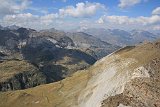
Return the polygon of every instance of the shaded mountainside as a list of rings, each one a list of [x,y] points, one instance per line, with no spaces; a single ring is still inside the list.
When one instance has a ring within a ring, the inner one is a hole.
[[[97,38],[82,32],[77,32],[75,33],[67,33],[67,36],[71,38],[73,41],[75,45],[75,47],[76,47],[82,51],[83,51],[93,56],[97,59],[99,59],[107,55],[120,48],[119,46],[113,45],[106,42],[104,42]]]
[[[43,74],[43,78],[38,78],[37,76],[37,83],[34,83],[34,85],[30,83],[26,86],[21,86],[13,87],[22,83],[15,82],[14,86],[11,86],[13,82],[14,81],[23,81],[23,78],[27,79],[32,78],[32,75],[28,75],[30,71],[23,72],[17,75],[22,75],[22,76],[18,76],[14,77],[14,73],[13,74],[9,81],[8,80],[4,81],[5,83],[6,84],[0,83],[2,91],[4,91],[22,89],[33,87],[41,84],[55,82],[63,79],[71,75],[78,70],[86,69],[87,68],[91,65],[95,63],[96,60],[112,52],[118,48],[120,47],[113,46],[94,37],[84,33],[67,33],[53,29],[51,30],[53,31],[42,31],[38,32],[32,29],[23,28],[19,28],[14,26],[11,26],[12,30],[8,27],[0,30],[0,38],[1,36],[0,44],[0,62],[20,60],[18,63],[22,63],[20,61],[25,61],[25,62],[30,64],[39,70],[34,71]],[[80,45],[78,47],[76,44],[81,42],[85,39],[86,39],[85,43],[86,43],[90,46],[86,48],[85,47]],[[74,39],[68,36],[70,35],[74,36],[79,39]],[[11,62],[11,66],[16,67],[16,65],[12,63]],[[19,71],[17,67],[17,70],[12,72],[21,72]],[[2,68],[0,72],[4,72]],[[46,80],[42,82],[38,82],[42,80]],[[8,71],[5,71],[7,76]],[[28,76],[23,77],[23,74]],[[0,63],[0,67],[2,63]],[[99,55],[95,54],[98,53]],[[77,37],[80,36],[82,37]]]
[[[20,55],[20,47],[23,41],[26,41],[29,37],[30,33],[34,31],[35,30],[23,28],[19,28],[18,30],[0,30],[0,52],[9,57],[4,57],[4,59],[8,59],[15,58],[15,57],[17,58],[21,58],[21,55],[18,56],[18,52]],[[17,57],[15,56],[13,55],[17,54]]]
[[[62,31],[60,31],[53,29],[48,29],[50,30],[45,30],[38,32],[36,32],[32,33],[32,37],[41,37],[46,38],[46,39],[51,41],[52,42],[57,46],[64,48],[71,49],[76,49],[84,52],[92,56],[96,59],[99,59],[103,57],[120,48],[119,46],[113,45],[106,42],[102,41],[101,40],[97,38],[82,32],[73,32],[75,33],[68,32],[66,33]]]
[[[97,60],[91,56],[81,51],[77,50],[61,48],[58,47],[50,41],[40,37],[36,38],[31,38],[22,49],[22,51],[24,59],[28,61],[38,67],[48,78],[48,82],[54,82],[62,79],[70,75],[78,70],[87,68],[88,67],[93,64]]]
[[[74,49],[82,51],[90,55],[96,59],[99,59],[103,57],[120,48],[119,46],[113,45],[103,41],[85,33],[81,32],[70,33],[66,33],[62,31],[56,30],[55,29],[43,30],[38,32],[32,29],[20,28],[11,29],[7,28],[7,29],[0,30],[0,35],[1,39],[0,44],[0,50],[5,54],[9,54],[11,58],[15,53],[19,53],[21,52],[21,48],[25,46],[27,42],[31,41],[31,40],[34,42],[38,42],[36,40],[42,38],[41,41],[43,38],[43,42],[45,40],[49,42],[52,42],[56,47],[68,49]],[[21,55],[19,55],[18,58],[21,58]],[[34,39],[35,39],[34,41],[32,40]]]
[[[41,84],[55,82],[63,79],[71,75],[78,70],[84,69],[88,67],[93,64],[96,60],[95,58],[79,50],[73,49],[61,48],[63,47],[57,46],[51,41],[45,38],[41,37],[34,37],[30,38],[29,35],[27,36],[25,32],[24,33],[24,29],[18,29],[17,33],[18,32],[21,32],[22,37],[20,38],[18,37],[20,33],[13,35],[14,34],[9,32],[9,35],[6,30],[5,32],[5,36],[3,33],[2,37],[4,37],[3,41],[1,43],[2,48],[0,54],[0,59],[2,63],[0,63],[0,67],[2,65],[3,67],[3,62],[8,61],[21,60],[32,65],[31,69],[32,68],[34,67],[38,69],[38,70],[33,69],[31,73],[30,71],[22,72],[20,71],[22,70],[17,68],[25,67],[25,63],[24,65],[22,64],[18,66],[17,65],[13,63],[8,63],[13,67],[17,67],[15,71],[10,70],[6,68],[6,70],[4,69],[0,69],[0,72],[5,72],[7,78],[8,75],[12,75],[12,77],[8,76],[9,80],[6,80],[2,82],[4,83],[0,83],[1,87],[1,91],[15,90],[19,89],[23,89],[33,87]],[[38,76],[35,81],[32,80],[33,76],[32,73],[37,72],[38,73],[43,74],[43,77]],[[15,44],[13,48],[12,46],[13,46],[12,42],[9,41],[9,43],[6,41],[13,39]],[[31,83],[23,82],[23,81],[27,80],[26,81],[30,80],[31,78]],[[13,74],[17,72],[18,77]],[[21,86],[21,84],[25,84],[28,86]],[[25,39],[23,35],[26,35],[27,37]],[[17,64],[21,63],[20,61],[15,63],[17,63]],[[41,83],[41,80],[45,80],[43,81]],[[0,79],[1,81],[3,78]],[[20,74],[18,73],[21,72]]]
[[[135,47],[127,47],[119,50],[115,52],[110,55],[103,58],[95,63],[94,65],[87,69],[74,73],[74,75],[63,80],[58,82],[45,85],[42,85],[37,87],[19,91],[0,92],[0,107],[45,107],[43,106],[52,107],[119,107],[123,106],[144,107],[160,107],[160,92],[159,88],[160,84],[160,54],[160,41],[157,41],[153,43],[147,43],[139,45]]]

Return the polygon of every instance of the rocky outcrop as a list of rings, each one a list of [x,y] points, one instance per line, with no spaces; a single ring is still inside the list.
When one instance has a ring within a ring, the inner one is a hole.
[[[42,84],[46,84],[47,83],[46,78],[44,75],[39,73],[40,72],[35,73],[27,72],[22,72],[24,73],[20,73],[15,75],[9,79],[4,82],[1,82],[0,85],[0,91],[4,91],[15,90],[25,89],[37,86]]]
[[[148,72],[150,76],[150,78],[136,78],[126,84],[124,89],[123,93],[113,96],[108,97],[107,99],[103,101],[102,107],[117,107],[121,105],[127,106],[130,107],[159,107],[160,105],[160,87],[160,79],[159,81],[160,76],[159,73],[160,73],[159,69],[160,65],[160,59],[153,59],[152,62],[147,65],[145,69],[149,71]],[[140,71],[143,72],[145,71]]]
[[[5,61],[0,63],[0,75],[1,73],[0,78],[1,78],[0,81],[0,91],[4,91],[15,90],[24,89],[34,87],[38,85],[47,83],[47,81],[46,76],[35,67],[31,64],[25,61],[12,60],[10,61]]]

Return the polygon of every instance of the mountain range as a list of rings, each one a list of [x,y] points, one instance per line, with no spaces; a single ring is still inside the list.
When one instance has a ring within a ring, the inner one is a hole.
[[[159,79],[160,55],[160,40],[156,40],[159,36],[147,31],[134,30],[130,32],[117,29],[89,29],[82,32],[66,32],[52,28],[38,31],[28,28],[24,28],[16,26],[4,27],[0,26],[0,101],[0,107],[67,107],[160,107],[160,83]]]
[[[114,44],[120,46],[125,46],[138,44],[144,41],[153,41],[159,38],[160,38],[160,35],[158,34],[152,33],[148,31],[142,30],[135,30],[137,29],[129,31],[128,31],[117,29],[110,29],[94,28],[89,28],[91,29],[86,29],[80,30],[88,34],[93,35],[93,36],[98,38],[102,40],[103,41],[107,41],[109,43]]]
[[[113,45],[103,41],[85,33],[80,32],[72,33],[68,33],[61,31],[53,29],[38,31],[33,29],[23,28],[15,26],[9,27],[1,28],[0,33],[0,67],[0,71],[2,76],[0,84],[0,90],[3,91],[23,89],[34,87],[38,85],[43,84],[54,82],[61,80],[71,75],[78,70],[81,70],[87,68],[95,63],[95,61],[103,57],[120,48],[119,46]]]

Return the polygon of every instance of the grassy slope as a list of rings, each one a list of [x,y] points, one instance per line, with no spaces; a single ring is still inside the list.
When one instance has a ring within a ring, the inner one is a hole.
[[[30,64],[25,61],[21,61],[11,60],[9,61],[5,61],[0,64],[0,82],[4,82],[8,79],[12,77],[17,74],[29,71],[32,71],[37,70],[34,66]]]
[[[39,69],[34,66],[30,63],[26,62],[28,61],[20,60],[7,60],[5,61],[0,63],[0,90],[2,91],[15,90],[24,89],[37,86],[37,85],[46,83],[46,77],[43,73],[39,71]]]
[[[19,91],[15,91],[0,93],[0,107],[46,107],[68,107],[79,104],[78,103],[78,99],[79,95],[83,92],[83,90],[87,85],[89,80],[93,78],[99,73],[103,71],[109,64],[120,63],[122,62],[122,59],[131,58],[133,58],[137,60],[137,62],[130,65],[129,66],[130,70],[131,70],[140,66],[146,65],[148,63],[153,59],[158,58],[160,58],[160,50],[159,46],[155,45],[157,43],[151,44],[153,43],[148,43],[128,50],[122,50],[104,58],[102,60],[98,61],[91,67],[87,70],[84,70],[76,73],[72,76],[65,79],[59,82],[53,83],[47,85],[43,85],[33,88]],[[123,73],[123,68],[122,70],[120,69],[118,73]],[[119,58],[115,58],[117,55],[121,57]],[[112,60],[114,58],[117,60]]]

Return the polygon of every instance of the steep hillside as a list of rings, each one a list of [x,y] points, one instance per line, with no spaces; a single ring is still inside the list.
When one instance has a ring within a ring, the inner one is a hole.
[[[29,38],[30,33],[34,31],[35,30],[23,28],[20,28],[16,30],[7,30],[9,29],[4,30],[0,30],[0,52],[4,54],[5,55],[4,57],[2,56],[1,55],[2,59],[22,59],[22,55],[20,55],[20,48],[24,41]]]
[[[54,28],[46,30],[39,31],[39,32],[32,29],[22,28],[21,28],[17,26],[11,26],[7,27],[2,27],[2,29],[0,31],[0,38],[1,36],[0,45],[0,50],[3,54],[8,55],[3,59],[13,59],[11,58],[23,59],[21,53],[20,55],[21,50],[26,44],[26,43],[34,38],[34,39],[37,38],[37,39],[42,38],[44,42],[44,39],[49,42],[51,42],[57,47],[64,49],[73,49],[79,50],[90,55],[96,59],[100,59],[105,56],[116,50],[120,48],[119,46],[113,45],[103,41],[91,35],[81,32],[74,33],[68,32],[68,33],[54,29]],[[36,41],[37,40],[33,41],[36,42]],[[15,56],[12,55],[14,54]]]
[[[58,47],[52,42],[51,41],[44,38],[38,37],[34,37],[36,38],[32,38],[27,41],[26,46],[22,47],[22,49],[21,49],[24,59],[28,61],[38,67],[47,77],[49,83],[52,82],[58,81],[65,78],[65,77],[69,76],[73,73],[77,71],[77,70],[84,69],[95,63],[96,59],[91,56],[81,51],[73,49],[69,49],[61,48]]]
[[[119,50],[109,55],[98,61],[91,67],[86,70],[84,70],[77,72],[72,76],[58,82],[46,85],[42,85],[34,88],[18,91],[13,91],[0,93],[0,107],[45,107],[43,106],[50,107],[120,107],[124,106],[143,107],[160,107],[160,92],[159,88],[160,84],[160,53],[160,41],[157,41],[153,43],[147,43],[134,47],[127,47]]]
[[[32,37],[39,37],[46,38],[46,39],[51,41],[52,42],[57,46],[68,49],[76,49],[84,52],[92,56],[96,59],[99,59],[103,57],[120,48],[119,46],[113,45],[103,41],[91,35],[85,34],[87,33],[79,32],[66,32],[68,33],[61,31],[57,30],[52,28],[53,29],[43,30],[39,32],[35,32],[30,35]]]
[[[7,91],[11,90],[24,89],[36,86],[38,85],[47,83],[47,81],[46,76],[35,67],[31,64],[25,61],[13,60],[8,60],[10,61],[5,61],[0,63],[0,91]]]
[[[99,59],[107,55],[120,48],[119,46],[113,45],[106,42],[102,41],[99,39],[91,35],[86,34],[86,33],[81,32],[77,32],[75,33],[67,33],[66,35],[72,39],[74,43],[76,48],[80,49],[80,50],[85,52],[93,56],[97,59]]]
[[[15,53],[10,53],[8,56],[8,51],[7,53],[3,51],[0,54],[0,59],[2,63],[0,63],[0,68],[1,76],[0,81],[2,81],[0,84],[0,91],[6,91],[11,90],[24,89],[36,86],[41,84],[55,82],[63,79],[71,75],[78,70],[84,69],[88,67],[93,64],[97,60],[91,56],[85,53],[78,50],[60,48],[48,40],[47,40],[43,38],[35,37],[37,38],[32,38],[28,39],[24,46],[23,46]],[[17,56],[21,56],[20,62]],[[37,77],[33,76],[37,74]],[[8,79],[3,79],[4,77]],[[12,57],[10,57],[11,54]]]
[[[95,62],[96,60],[94,57],[88,54],[77,49],[71,49],[68,47],[74,46],[73,40],[66,36],[62,33],[56,32],[55,33],[51,32],[38,32],[32,29],[20,28],[12,30],[8,28],[9,29],[6,29],[0,30],[0,38],[1,36],[0,45],[0,62],[4,62],[9,60],[14,62],[14,60],[21,60],[32,65],[31,69],[32,68],[37,68],[38,70],[32,69],[36,71],[35,72],[43,74],[46,78],[45,77],[45,82],[39,82],[42,78],[38,76],[37,79],[37,83],[31,84],[28,86],[23,87],[19,86],[18,87],[19,83],[15,82],[14,87],[17,83],[17,86],[16,88],[10,86],[6,86],[12,84],[12,81],[17,81],[17,78],[13,77],[7,77],[13,80],[6,80],[2,82],[6,84],[1,86],[2,91],[4,91],[22,89],[33,87],[44,83],[49,83],[58,81],[63,79],[71,75],[78,70],[81,70],[87,68]],[[31,80],[29,79],[33,76],[28,74],[32,73],[29,71],[24,72],[19,75],[26,75],[28,76],[25,76],[25,80]],[[9,65],[13,67],[17,67],[17,70],[12,72],[18,73],[22,69],[18,69],[17,65],[13,63],[10,63],[13,65]],[[11,72],[6,71],[10,69],[3,70],[2,68],[1,72],[5,72],[6,78],[10,73]],[[3,63],[0,63],[0,66],[3,66]],[[17,62],[17,64],[18,64],[22,62]],[[1,81],[4,78],[0,78]],[[6,87],[10,87],[7,90]],[[19,65],[22,66],[23,68],[23,65]],[[24,66],[25,68],[25,63]]]
[[[65,48],[73,47],[74,45],[73,40],[71,38],[67,37],[65,32],[56,30],[55,29],[51,31],[49,30],[45,30],[38,32],[34,32],[29,36],[34,37],[41,37],[51,41],[51,42],[60,47]]]

